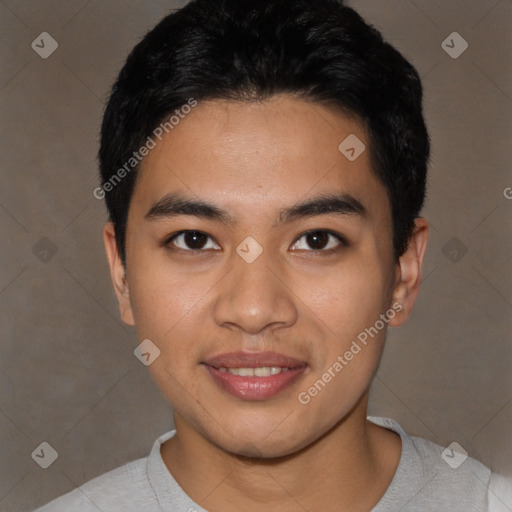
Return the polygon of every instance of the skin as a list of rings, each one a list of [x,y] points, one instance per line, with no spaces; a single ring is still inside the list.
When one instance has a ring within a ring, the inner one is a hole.
[[[361,122],[328,108],[283,94],[259,103],[216,101],[201,103],[145,157],[130,205],[127,228],[126,270],[119,257],[112,223],[105,226],[104,239],[112,277],[123,321],[136,327],[140,341],[149,337],[162,353],[149,367],[152,377],[173,406],[177,434],[160,448],[166,466],[188,495],[208,511],[274,511],[333,510],[369,511],[380,499],[390,484],[400,458],[401,446],[399,435],[366,421],[369,385],[381,358],[387,329],[382,329],[306,406],[298,401],[298,394],[309,389],[349,348],[353,340],[395,304],[402,308],[387,325],[397,327],[407,320],[419,291],[428,231],[427,221],[419,217],[407,251],[396,262],[393,257],[390,205],[385,188],[372,171],[368,136]],[[273,350],[306,362],[308,367],[299,379],[275,397],[257,402],[233,397],[218,387],[200,362],[217,354],[240,350],[254,352]],[[146,215],[154,204],[173,191],[212,203],[232,215],[235,224],[189,215],[148,219]],[[279,224],[281,209],[326,193],[349,194],[364,206],[366,214],[317,214]],[[337,148],[349,134],[355,134],[368,148],[352,163]],[[235,250],[248,235],[254,238],[264,251],[253,263],[247,263]],[[170,235],[187,229],[205,232],[201,250],[192,251],[183,236],[164,245]],[[329,230],[346,237],[347,245],[331,237],[316,245],[303,234],[310,230]],[[334,253],[321,252],[336,247]]]

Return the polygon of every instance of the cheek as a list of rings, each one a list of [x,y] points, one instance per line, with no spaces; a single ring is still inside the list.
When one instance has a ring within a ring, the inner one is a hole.
[[[358,335],[361,330],[371,326],[387,308],[389,291],[388,280],[382,267],[374,262],[366,264],[361,259],[353,258],[331,269],[323,275],[315,278],[298,276],[293,290],[312,313],[312,318],[320,320],[328,329],[329,335],[340,344]]]
[[[167,273],[154,267],[143,266],[143,270],[131,273],[134,283],[131,295],[137,332],[139,340],[149,339],[160,349],[160,355],[148,368],[154,380],[170,401],[179,403],[186,389],[191,390],[195,383],[194,375],[201,357],[201,346],[211,333],[205,331],[206,325],[202,311],[206,303],[205,299],[209,289],[204,280],[188,276],[175,272]]]
[[[334,416],[340,414],[339,408],[344,409],[352,406],[365,390],[378,366],[382,352],[387,324],[381,320],[381,315],[388,311],[389,279],[383,265],[374,258],[368,258],[367,263],[362,257],[349,259],[335,271],[329,274],[329,278],[318,282],[316,287],[311,283],[305,283],[301,289],[308,309],[314,332],[322,332],[325,338],[318,348],[310,376],[307,380],[304,399],[316,403],[312,408],[320,410],[327,403],[337,404],[331,411]]]
[[[169,400],[177,409],[186,408],[187,402],[186,398],[191,392],[194,397],[198,395],[195,385],[195,376],[200,358],[201,340],[207,340],[208,333],[205,329],[204,315],[201,313],[209,288],[204,280],[187,276],[182,273],[162,271],[155,266],[150,267],[146,265],[132,272],[133,285],[130,290],[137,332],[139,340],[149,339],[160,349],[160,355],[148,368],[153,379]]]
[[[349,299],[345,295],[331,296],[331,301],[325,301],[325,309],[316,311],[315,315],[323,315],[322,320],[330,327],[324,331],[327,335],[311,366],[311,372],[296,396],[304,427],[316,431],[333,425],[352,410],[364,394],[371,382],[380,362],[384,344],[387,324],[380,320],[380,315],[386,312],[382,299],[381,289],[377,286],[355,286],[351,288],[347,285],[346,289]]]
[[[188,314],[193,314],[194,310],[199,307],[209,288],[205,281],[181,272],[172,271],[164,265],[158,265],[153,262],[145,264],[141,263],[130,272],[130,295],[137,328],[140,335],[160,339],[171,333],[175,325],[179,324]]]

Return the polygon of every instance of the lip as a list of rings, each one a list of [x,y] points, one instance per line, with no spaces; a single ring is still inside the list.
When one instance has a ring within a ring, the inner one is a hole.
[[[240,399],[252,401],[259,401],[268,399],[280,393],[298,379],[303,373],[307,367],[306,363],[295,358],[274,352],[249,353],[245,352],[232,352],[218,355],[208,359],[203,364],[217,385],[226,392]],[[287,367],[287,372],[282,372],[278,374],[265,377],[234,375],[228,372],[222,372],[218,368],[246,368],[269,367]]]

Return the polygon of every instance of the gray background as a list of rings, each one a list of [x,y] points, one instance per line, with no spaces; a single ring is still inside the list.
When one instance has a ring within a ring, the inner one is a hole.
[[[133,459],[147,455],[155,438],[172,427],[171,409],[141,363],[132,354],[138,343],[134,331],[120,323],[103,251],[101,229],[106,217],[103,203],[91,195],[97,183],[96,157],[100,119],[106,95],[129,50],[164,14],[186,2],[157,1],[53,0],[0,0],[0,88],[1,138],[0,234],[2,243],[0,271],[0,510],[28,511],[100,474]],[[494,470],[512,478],[511,273],[511,202],[503,192],[512,185],[510,158],[512,114],[511,47],[512,2],[508,0],[415,0],[354,0],[350,3],[416,66],[424,81],[426,118],[433,144],[428,203],[424,211],[432,226],[424,274],[426,281],[409,324],[390,331],[386,353],[373,388],[370,413],[396,418],[409,433],[425,437],[445,446],[454,441]],[[40,468],[30,455],[44,441],[56,448],[59,458],[47,469]],[[45,30],[60,46],[48,59],[41,58],[30,45]],[[470,44],[467,50],[455,60],[440,45],[455,30]]]

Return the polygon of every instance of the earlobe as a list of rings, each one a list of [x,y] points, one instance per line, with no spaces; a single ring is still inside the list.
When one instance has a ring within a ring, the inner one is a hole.
[[[123,321],[129,325],[135,325],[130,299],[129,286],[127,281],[125,268],[120,256],[115,236],[115,228],[113,222],[107,222],[103,231],[104,244],[109,265],[111,278]]]
[[[393,304],[397,310],[397,314],[388,324],[392,326],[398,326],[403,324],[409,316],[419,293],[421,282],[421,272],[426,251],[429,227],[425,218],[417,218],[415,221],[415,228],[411,236],[408,247],[396,265],[396,275],[395,284],[393,292]]]

